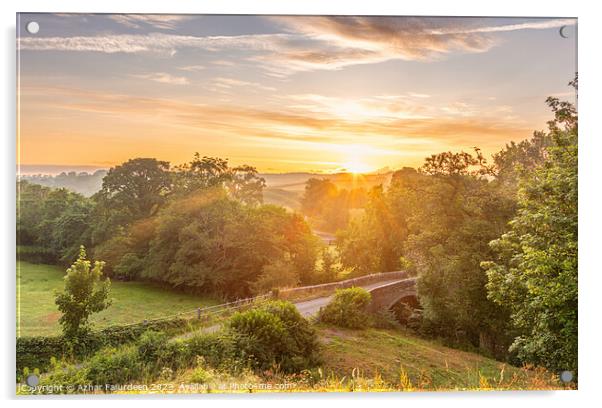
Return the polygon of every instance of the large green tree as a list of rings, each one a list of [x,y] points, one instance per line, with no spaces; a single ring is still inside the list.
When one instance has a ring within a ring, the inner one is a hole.
[[[97,215],[96,236],[100,242],[115,233],[117,227],[129,226],[133,221],[153,215],[164,204],[171,189],[171,177],[169,171],[169,163],[152,158],[136,158],[110,169],[103,181],[101,190],[93,198],[97,201],[96,211]]]
[[[215,187],[188,196],[173,202],[158,215],[156,222],[156,232],[148,251],[145,273],[146,277],[175,286],[203,292],[221,293],[229,297],[250,296],[252,283],[256,281],[268,266],[284,262],[294,269],[297,276],[302,280],[312,277],[316,260],[317,241],[300,215],[288,213],[284,208],[269,205],[249,206],[231,198],[228,192],[222,187]]]
[[[512,348],[524,362],[529,362],[555,370],[577,370],[577,314],[578,298],[577,294],[578,236],[578,183],[577,174],[578,152],[578,118],[574,105],[549,97],[547,102],[554,113],[554,119],[550,122],[548,135],[550,143],[545,150],[545,161],[520,172],[518,211],[510,223],[510,231],[490,243],[496,254],[492,261],[484,262],[483,266],[487,271],[489,296],[493,301],[510,309],[512,322],[521,333],[514,341]]]

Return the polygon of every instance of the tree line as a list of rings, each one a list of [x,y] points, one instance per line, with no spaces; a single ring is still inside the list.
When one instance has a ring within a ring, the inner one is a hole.
[[[280,207],[262,204],[262,191],[266,183],[252,166],[230,167],[226,159],[201,157],[197,152],[189,163],[171,168],[169,163],[152,158],[135,158],[111,169],[104,178],[101,190],[89,198],[65,189],[53,189],[23,181],[18,181],[17,235],[18,245],[30,249],[21,253],[32,255],[31,248],[41,253],[43,259],[67,265],[77,258],[81,244],[90,249],[92,258],[105,260],[104,274],[117,279],[144,279],[195,292],[221,295],[227,298],[243,297],[279,286],[292,286],[300,282],[313,282],[319,242],[303,218]],[[286,265],[286,273],[279,270],[281,265]]]
[[[548,97],[547,102],[554,115],[546,131],[535,132],[531,139],[508,144],[488,162],[477,147],[472,154],[446,152],[430,156],[419,169],[405,168],[394,173],[388,189],[375,188],[370,192],[364,215],[350,222],[349,226],[338,231],[337,245],[342,264],[360,274],[404,268],[416,273],[418,298],[423,309],[422,331],[454,342],[480,348],[517,363],[530,363],[556,370],[577,370],[577,112],[572,104]],[[576,80],[570,83],[576,88]]]

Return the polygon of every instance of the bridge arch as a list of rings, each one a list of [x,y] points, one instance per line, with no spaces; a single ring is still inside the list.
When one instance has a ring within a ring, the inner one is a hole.
[[[371,294],[372,298],[369,308],[371,312],[377,312],[381,310],[388,310],[395,304],[404,298],[416,300],[416,278],[408,278],[395,282],[386,284],[369,290]]]

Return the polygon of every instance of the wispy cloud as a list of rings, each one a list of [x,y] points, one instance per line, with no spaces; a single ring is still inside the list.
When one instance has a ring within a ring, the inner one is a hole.
[[[472,19],[389,17],[325,17],[317,16],[309,17],[269,17],[284,28],[285,33],[226,36],[191,36],[161,33],[139,34],[106,34],[94,36],[54,37],[25,37],[19,39],[19,48],[25,50],[83,51],[109,53],[156,53],[172,55],[185,48],[198,48],[211,51],[228,50],[252,51],[252,55],[248,59],[263,64],[265,69],[275,75],[286,75],[292,72],[322,69],[335,70],[351,65],[375,63],[393,60],[431,61],[440,59],[451,53],[484,53],[499,43],[499,39],[493,33],[521,30],[553,28],[576,23],[573,19],[540,20],[515,24],[491,25],[490,19]],[[136,25],[142,23],[164,28],[169,28],[186,17],[167,15],[115,15],[110,17],[126,24]],[[232,61],[220,59],[211,62],[215,64],[232,65]]]
[[[219,88],[223,88],[228,89],[240,87],[245,87],[263,91],[275,91],[276,88],[264,85],[260,83],[256,82],[246,81],[234,78],[218,77],[213,80],[213,85]]]
[[[207,68],[203,65],[186,65],[188,66],[184,66],[178,67],[179,70],[191,72],[196,72],[205,70]]]
[[[497,117],[499,110],[486,109],[477,114],[466,115],[451,109],[444,115],[432,117],[428,114],[446,110],[439,107],[424,106],[417,108],[399,104],[402,97],[348,101],[348,106],[337,107],[337,103],[344,100],[320,95],[298,95],[292,99],[306,104],[284,104],[278,109],[272,109],[230,104],[226,105],[189,103],[170,99],[95,92],[68,88],[46,88],[24,88],[26,94],[53,96],[49,102],[52,108],[95,115],[108,115],[145,121],[160,117],[163,123],[236,137],[253,138],[258,143],[264,140],[295,142],[302,145],[308,143],[326,143],[335,144],[366,143],[395,150],[406,146],[421,145],[431,149],[433,145],[444,146],[497,146],[509,140],[521,140],[529,136],[531,129],[519,121],[508,121]],[[451,106],[475,109],[472,105],[458,103]],[[495,113],[490,115],[486,114],[487,110]],[[358,109],[362,116],[357,117]]]
[[[286,40],[290,36],[286,34],[266,34],[231,36],[207,36],[203,37],[158,33],[148,34],[113,34],[90,36],[52,37],[23,37],[18,39],[18,47],[22,50],[87,52],[116,53],[157,53],[173,55],[180,49],[187,48],[199,48],[213,51],[226,48],[265,51],[273,51],[277,49],[279,44]]]
[[[107,16],[114,21],[131,28],[143,28],[148,26],[160,29],[173,30],[177,28],[179,23],[193,18],[193,16],[177,15],[140,14],[112,14]]]
[[[185,77],[181,76],[174,76],[168,73],[160,72],[155,73],[137,74],[132,75],[133,77],[152,81],[166,84],[179,85],[184,85],[189,84],[189,80]]]
[[[567,26],[576,24],[576,19],[555,19],[551,20],[532,21],[516,24],[511,24],[493,25],[474,28],[462,29],[451,29],[433,30],[432,34],[440,35],[459,34],[489,33],[514,31],[523,30],[537,30],[555,28],[559,28],[563,26]]]

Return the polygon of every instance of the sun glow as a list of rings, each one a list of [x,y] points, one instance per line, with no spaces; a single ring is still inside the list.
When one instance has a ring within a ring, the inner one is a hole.
[[[362,146],[358,145],[347,145],[340,148],[343,153],[344,153],[346,160],[341,166],[343,171],[355,174],[359,174],[371,172],[375,168],[365,163],[365,154],[366,148]]]

